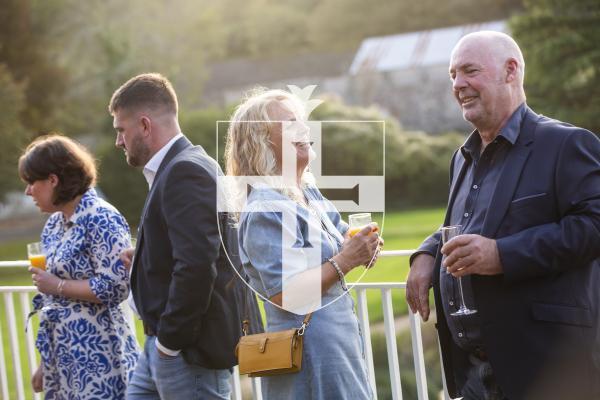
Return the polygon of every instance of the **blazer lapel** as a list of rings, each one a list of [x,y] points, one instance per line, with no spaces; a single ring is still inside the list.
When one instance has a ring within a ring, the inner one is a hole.
[[[524,166],[530,154],[531,150],[530,144],[534,141],[534,134],[539,116],[528,108],[523,120],[517,141],[509,152],[505,161],[504,166],[498,181],[483,223],[481,234],[486,237],[493,238],[496,234],[507,211],[516,189]]]
[[[151,199],[157,186],[158,180],[161,174],[169,163],[173,158],[187,147],[192,146],[191,142],[185,137],[181,137],[183,138],[178,139],[169,150],[162,161],[155,175],[153,183],[145,202],[140,221],[140,227],[143,227],[143,222],[147,213],[147,208],[149,203],[149,199]]]
[[[148,206],[151,199],[157,186],[158,179],[161,173],[175,156],[188,147],[192,147],[192,143],[184,136],[176,141],[166,154],[159,167],[156,174],[151,188],[146,198],[139,224],[137,238],[136,248],[135,250],[131,272],[131,277],[133,277],[134,269],[139,259],[138,254],[142,246],[143,238],[143,228]]]

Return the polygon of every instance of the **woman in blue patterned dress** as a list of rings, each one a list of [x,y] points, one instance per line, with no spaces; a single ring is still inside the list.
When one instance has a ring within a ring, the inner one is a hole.
[[[46,270],[30,267],[33,281],[40,293],[33,298],[34,308],[39,312],[40,324],[36,344],[41,356],[41,363],[31,380],[35,392],[44,391],[46,399],[123,399],[126,386],[137,360],[137,343],[128,326],[119,305],[129,294],[128,273],[119,258],[120,252],[130,246],[129,228],[123,216],[111,205],[99,198],[93,187],[96,177],[96,164],[86,149],[69,138],[59,135],[39,137],[29,145],[19,161],[19,175],[27,184],[25,193],[31,197],[42,212],[52,213],[45,225],[41,237],[42,246],[46,256]]]
[[[312,156],[307,126],[303,122],[303,107],[295,96],[278,89],[255,94],[238,107],[230,123],[225,154],[228,176],[245,176],[237,181],[242,183],[229,198],[238,208],[243,206],[239,219],[240,256],[252,284],[264,300],[268,332],[299,328],[306,313],[315,310],[305,334],[301,372],[262,378],[262,394],[264,399],[372,399],[373,394],[369,384],[363,341],[352,298],[347,292],[344,276],[358,265],[372,265],[382,241],[369,225],[350,239],[347,225],[333,206],[311,182],[307,167]],[[287,155],[287,164],[296,166],[286,169],[284,159]],[[282,177],[286,172],[293,177]]]

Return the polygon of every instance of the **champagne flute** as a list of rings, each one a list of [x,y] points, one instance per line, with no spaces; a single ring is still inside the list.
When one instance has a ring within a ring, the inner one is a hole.
[[[461,277],[457,277],[460,296],[460,306],[458,310],[450,315],[455,316],[459,316],[475,314],[477,310],[467,308],[465,302],[464,297]],[[442,243],[444,244],[461,233],[462,225],[454,225],[452,226],[441,227],[442,239]],[[442,263],[445,257],[443,256]]]

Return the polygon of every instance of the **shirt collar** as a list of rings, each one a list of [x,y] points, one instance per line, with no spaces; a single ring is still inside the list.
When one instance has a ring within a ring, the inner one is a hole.
[[[78,219],[86,210],[86,205],[98,198],[98,194],[94,188],[89,188],[82,196],[75,209],[73,213],[69,219],[64,218],[64,213],[63,216],[63,222],[67,228],[76,224]]]
[[[152,157],[143,168],[143,173],[150,189],[153,183],[154,178],[164,158],[170,149],[173,145],[179,138],[183,137],[183,133],[179,133],[168,142],[158,151]]]
[[[520,131],[521,124],[526,110],[525,103],[522,103],[513,113],[505,125],[501,128],[499,136],[503,137],[514,146],[518,138]]]
[[[505,140],[512,145],[516,144],[520,131],[520,127],[526,111],[525,103],[522,103],[513,113],[509,119],[501,129],[497,137]],[[481,139],[478,130],[474,130],[469,136],[461,148],[461,151],[464,157],[470,159],[477,159],[478,157],[481,145]]]

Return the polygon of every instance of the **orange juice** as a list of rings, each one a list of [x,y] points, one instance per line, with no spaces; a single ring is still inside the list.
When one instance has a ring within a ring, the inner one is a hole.
[[[32,255],[34,256],[29,256],[30,264],[34,267],[44,270],[46,269],[46,260],[45,255]]]
[[[361,226],[363,227],[353,227],[349,229],[349,236],[352,237],[357,233],[361,231],[361,230],[365,228],[365,226]],[[371,232],[378,232],[378,228],[377,223],[374,223],[376,226],[373,228]]]

